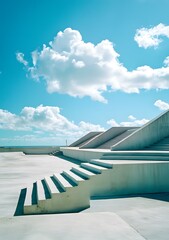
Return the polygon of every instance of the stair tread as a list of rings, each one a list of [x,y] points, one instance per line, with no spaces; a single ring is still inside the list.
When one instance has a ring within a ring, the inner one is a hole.
[[[45,181],[47,186],[50,193],[53,194],[60,193],[56,186],[52,180],[51,177],[48,176],[44,178]]]
[[[37,183],[37,197],[38,201],[45,200],[46,200],[44,188],[41,180],[38,180]]]
[[[32,190],[33,184],[32,186],[28,186],[26,191],[26,195],[25,199],[24,206],[31,206],[32,204]]]
[[[69,170],[67,170],[63,171],[63,172],[72,178],[76,181],[78,182],[82,181],[86,181],[84,179],[74,173]]]
[[[105,159],[105,161],[103,160],[97,159],[93,159],[89,161],[93,164],[94,164],[105,167],[106,169],[111,168],[113,168],[113,164],[112,163],[108,163]]]
[[[95,165],[91,163],[82,163],[81,166],[87,166],[97,170],[107,170],[107,168],[102,166]]]
[[[83,168],[79,167],[73,167],[72,169],[78,170],[77,171],[82,173],[83,175],[83,173],[88,176],[91,177],[89,176],[94,176],[95,174],[94,173],[87,170]]]
[[[65,191],[67,187],[68,188],[72,187],[72,186],[62,175],[58,173],[54,173],[53,175],[55,179],[59,182],[63,189],[64,187]]]

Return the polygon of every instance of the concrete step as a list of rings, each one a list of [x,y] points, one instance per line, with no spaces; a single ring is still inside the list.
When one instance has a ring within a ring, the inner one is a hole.
[[[90,163],[94,164],[95,165],[101,166],[106,168],[111,169],[113,168],[113,164],[109,163],[108,163],[105,161],[100,161],[100,159],[93,159],[89,161],[91,162]]]
[[[33,185],[31,185],[27,187],[26,191],[26,195],[24,205],[24,207],[30,207],[32,204],[32,195]]]
[[[63,171],[63,174],[66,176],[72,181],[76,184],[77,184],[78,186],[79,182],[84,182],[85,180],[76,174],[71,171],[68,170],[66,171],[67,170]]]
[[[44,180],[46,184],[51,196],[54,194],[56,194],[60,193],[60,192],[52,180],[51,177],[45,177]]]
[[[91,163],[82,163],[81,166],[82,167],[85,169],[89,170],[90,171],[94,171],[94,173],[99,174],[101,174],[103,170],[107,170],[107,168],[101,166],[95,165]]]
[[[157,160],[161,161],[159,160],[165,161],[169,160],[169,156],[159,156],[161,155],[153,156],[150,155],[146,156],[147,155],[139,156],[141,155],[137,156],[127,156],[121,155],[123,156],[104,156],[101,158],[99,159],[102,160],[146,160],[144,161],[149,160]]]
[[[74,172],[74,173],[79,175],[81,177],[86,179],[90,179],[91,177],[97,175],[95,174],[94,173],[80,167],[72,167],[72,172]]]
[[[25,215],[32,214],[36,213],[37,209],[37,203],[34,203],[33,200],[33,184],[29,186],[28,186],[26,190],[26,194],[24,203],[23,208],[23,212]]]
[[[37,186],[37,199],[38,203],[39,201],[43,201],[46,200],[45,191],[41,180],[39,180],[36,182]]]
[[[165,152],[161,151],[160,153],[160,151],[144,149],[145,150],[139,151],[114,151],[107,153],[105,153],[102,157],[102,158],[106,156],[161,156],[161,155],[165,156],[169,156],[169,152]]]
[[[67,189],[74,187],[60,174],[56,173],[55,173],[53,175],[54,179],[58,182],[65,192]]]

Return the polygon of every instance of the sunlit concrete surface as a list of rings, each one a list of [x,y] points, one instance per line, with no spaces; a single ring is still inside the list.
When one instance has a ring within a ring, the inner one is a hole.
[[[60,158],[48,155],[25,155],[21,152],[9,153],[3,152],[5,153],[0,153],[0,216],[11,216],[14,214],[21,189],[27,187],[31,183],[35,182],[37,180],[56,172],[57,173],[61,173],[64,169],[68,171],[71,167],[77,165],[73,163]]]
[[[25,155],[21,153],[0,153],[0,239],[6,240],[35,240],[39,239],[44,240],[53,240],[57,239],[62,240],[91,240],[95,239],[100,240],[148,240],[169,240],[169,193],[157,194],[151,194],[136,196],[116,197],[101,199],[93,199],[90,201],[91,207],[88,209],[79,213],[69,214],[60,214],[13,217],[19,195],[20,189],[37,180],[42,178],[46,175],[49,175],[54,172],[61,172],[64,170],[68,170],[79,163],[75,161],[71,162],[66,160],[61,157],[57,157],[46,155]]]
[[[138,196],[133,196],[121,198],[103,199],[99,199],[91,200],[90,204],[91,204],[90,208],[83,212],[90,213],[102,212],[107,213],[115,213],[124,221],[130,226],[136,230],[144,239],[149,240],[169,240],[169,193],[164,193],[162,194],[149,194]],[[121,239],[120,237],[116,239]]]

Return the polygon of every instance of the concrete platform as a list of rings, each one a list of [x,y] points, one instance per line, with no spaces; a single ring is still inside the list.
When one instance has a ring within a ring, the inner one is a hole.
[[[65,160],[58,157],[47,155],[25,155],[21,152],[5,152],[0,154],[0,216],[13,216],[14,214],[20,192],[21,189],[26,187],[31,184],[37,180],[41,179],[45,176],[49,175],[54,172],[59,173],[64,170],[68,170],[72,167],[77,165],[77,164]]]
[[[54,172],[60,172],[64,170],[69,170],[72,166],[77,166],[78,162],[70,162],[63,158],[46,155],[41,155],[31,156],[20,153],[0,153],[0,239],[7,240],[16,240],[20,239],[25,240],[52,240],[59,239],[68,240],[87,239],[91,240],[95,239],[104,240],[102,239],[121,240],[140,240],[144,239],[149,240],[169,240],[169,193],[157,194],[150,194],[137,196],[115,197],[107,199],[95,199],[91,200],[91,208],[79,213],[73,214],[60,214],[33,216],[13,217],[17,202],[20,189],[29,183]]]

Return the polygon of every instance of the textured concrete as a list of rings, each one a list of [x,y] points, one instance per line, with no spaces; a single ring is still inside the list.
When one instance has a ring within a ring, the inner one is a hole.
[[[0,147],[0,152],[23,152],[27,154],[49,154],[54,152],[59,151],[60,147],[58,146],[47,146],[41,147],[42,146],[32,147],[27,146],[29,147]]]
[[[107,142],[109,142],[109,140],[113,139],[127,131],[130,130],[139,129],[136,127],[113,127],[109,129],[96,137],[97,138],[92,139],[81,147],[82,148],[96,148]],[[105,145],[107,146],[105,147],[110,149],[111,145]],[[131,131],[130,135],[132,133]],[[118,141],[117,139],[116,143]]]
[[[101,212],[108,213],[112,212],[117,214],[122,219],[138,232],[144,239],[149,240],[168,240],[169,238],[169,193],[162,194],[150,194],[138,196],[131,196],[127,198],[122,198],[91,200],[91,207],[83,212],[92,213]],[[119,239],[121,238],[116,238]]]
[[[73,166],[77,166],[76,162],[72,163],[61,158],[46,155],[36,156],[26,156],[21,153],[0,153],[0,212],[0,239],[7,240],[16,240],[20,239],[25,240],[53,240],[57,239],[64,240],[73,240],[86,239],[91,240],[95,239],[100,240],[125,240],[168,240],[169,232],[169,194],[150,194],[146,195],[121,198],[101,199],[91,200],[91,208],[78,214],[68,214],[33,216],[13,217],[17,201],[20,188],[35,180],[53,172],[58,172],[69,169]]]
[[[103,133],[101,132],[89,132],[89,133],[79,139],[71,144],[71,145],[68,146],[70,147],[79,147],[85,144],[94,138]]]
[[[154,119],[150,121],[142,127],[137,130],[129,136],[125,138],[119,142],[114,145],[111,149],[116,151],[117,150],[137,150],[142,149],[151,145],[159,141],[168,136],[169,136],[169,110],[168,110],[162,114]]]
[[[11,216],[14,214],[21,188],[26,188],[29,184],[34,182],[39,179],[42,179],[44,176],[49,175],[54,172],[58,172],[59,173],[63,171],[63,169],[67,170],[71,168],[72,166],[76,166],[76,164],[72,163],[60,158],[52,156],[46,155],[25,155],[21,152],[15,153],[0,153],[0,216]]]
[[[81,161],[87,161],[87,162],[91,159],[98,159],[102,157],[103,155],[103,154],[111,152],[110,150],[106,149],[80,149],[76,147],[62,147],[59,149],[63,152],[64,156],[70,157]]]
[[[57,239],[62,240],[94,240],[92,239],[101,240],[105,239],[114,240],[122,239],[131,240],[144,240],[145,238],[140,235],[140,234],[117,215],[114,213],[90,213],[88,214],[52,215],[53,216],[45,215],[47,216],[22,217],[18,217],[14,219],[0,219],[0,233],[3,239],[9,240],[10,239],[16,240],[20,239],[25,240],[35,240],[39,239],[44,240],[53,240]]]

